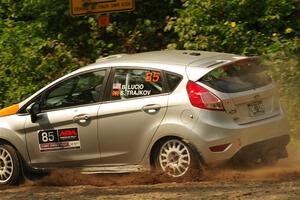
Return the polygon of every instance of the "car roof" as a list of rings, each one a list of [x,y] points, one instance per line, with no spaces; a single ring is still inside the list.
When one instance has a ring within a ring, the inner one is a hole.
[[[164,50],[160,51],[153,51],[141,53],[129,54],[118,54],[100,58],[93,64],[81,68],[69,74],[70,75],[87,71],[101,68],[106,67],[139,67],[143,68],[144,67],[169,71],[180,74],[184,74],[187,72],[188,77],[192,80],[196,80],[202,75],[206,73],[213,68],[221,65],[238,59],[245,58],[245,57],[233,54],[226,53],[214,52],[191,50]]]
[[[243,58],[244,57],[233,54],[216,52],[201,51],[191,50],[163,50],[161,51],[153,51],[141,53],[129,54],[119,54],[106,57],[100,58],[94,64],[81,68],[73,73],[76,73],[99,68],[104,67],[146,67],[175,72],[175,73],[184,74],[186,71],[188,76],[191,80],[195,80],[208,71],[215,67],[234,60]]]
[[[154,51],[142,53],[128,54],[119,54],[106,57],[98,59],[96,63],[100,64],[111,63],[109,64],[115,63],[113,64],[142,63],[151,63],[171,65],[175,65],[186,66],[194,62],[212,57],[219,56],[223,57],[225,55],[230,55],[230,54],[215,52],[200,51],[186,50],[165,50],[161,51]]]

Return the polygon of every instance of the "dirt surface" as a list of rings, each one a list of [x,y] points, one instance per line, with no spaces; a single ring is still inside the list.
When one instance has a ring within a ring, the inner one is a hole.
[[[134,199],[138,200],[143,199],[203,199],[207,200],[212,199],[237,199],[241,200],[252,199],[277,200],[292,199],[300,199],[300,154],[293,152],[293,157],[283,160],[274,167],[268,167],[252,170],[215,169],[206,171],[202,177],[194,176],[188,179],[177,180],[175,181],[159,173],[153,173],[115,174],[89,175],[81,175],[75,170],[66,169],[52,172],[50,175],[35,181],[26,181],[23,185],[12,187],[0,187],[0,200],[13,199],[70,199],[74,200],[79,199]]]

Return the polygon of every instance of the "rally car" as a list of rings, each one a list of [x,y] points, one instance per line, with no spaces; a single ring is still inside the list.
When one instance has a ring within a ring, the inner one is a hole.
[[[287,157],[286,146],[289,141],[289,129],[286,115],[282,109],[275,84],[262,68],[259,59],[231,54],[200,51],[176,50],[167,50],[133,54],[120,54],[99,59],[93,64],[79,69],[49,84],[25,100],[0,111],[0,184],[16,184],[23,175],[23,169],[39,170],[66,167],[76,167],[87,173],[97,173],[103,170],[116,171],[139,171],[151,169],[157,169],[174,178],[187,176],[194,169],[198,169],[205,165],[212,166],[233,161],[237,163],[273,163],[282,158]]]

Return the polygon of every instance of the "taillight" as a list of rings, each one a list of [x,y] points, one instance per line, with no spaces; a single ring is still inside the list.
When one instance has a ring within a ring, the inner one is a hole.
[[[188,81],[187,88],[188,95],[191,103],[193,106],[204,109],[213,110],[224,111],[224,109],[222,101],[216,96],[208,90],[205,88],[204,88],[192,81]]]

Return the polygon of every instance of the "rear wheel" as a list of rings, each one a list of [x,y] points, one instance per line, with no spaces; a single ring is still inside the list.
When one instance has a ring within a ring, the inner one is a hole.
[[[21,170],[20,163],[16,150],[11,146],[6,144],[0,144],[0,185],[13,185],[18,183],[20,178],[20,174]]]
[[[156,156],[155,165],[156,169],[160,169],[164,172],[171,177],[177,178],[178,177],[187,177],[192,174],[196,172],[199,174],[200,170],[199,162],[197,160],[195,155],[193,151],[189,146],[189,145],[182,141],[178,139],[171,139],[161,143],[156,154]]]

